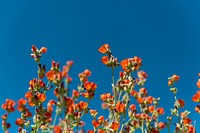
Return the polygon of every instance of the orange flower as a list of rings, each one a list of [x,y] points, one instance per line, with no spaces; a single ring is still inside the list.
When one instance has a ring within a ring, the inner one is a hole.
[[[180,99],[177,100],[177,101],[181,109],[182,108],[183,108],[185,104],[184,100]]]
[[[74,112],[74,105],[72,105],[68,107],[68,114],[72,115]]]
[[[125,74],[121,71],[119,73],[120,78],[123,79]]]
[[[101,105],[102,109],[107,109],[109,105],[106,103],[102,103]]]
[[[151,106],[148,107],[148,111],[151,113],[153,113],[155,109],[155,107],[151,105]]]
[[[102,129],[98,129],[98,133],[106,133],[106,131]]]
[[[46,75],[48,79],[48,80],[53,81],[54,79],[55,71],[51,70],[47,72]]]
[[[46,105],[48,106],[52,106],[56,104],[56,101],[52,100],[49,100],[48,104]]]
[[[25,98],[30,99],[32,99],[34,97],[32,92],[28,92],[30,91],[26,92],[25,97]]]
[[[200,102],[200,90],[196,92],[197,93],[193,95],[192,100],[195,102]]]
[[[99,121],[95,120],[92,120],[92,125],[96,128],[100,126],[100,125]]]
[[[58,97],[60,92],[59,91],[59,90],[60,89],[56,88],[53,93],[54,93],[55,96]]]
[[[140,94],[141,94],[145,96],[149,93],[147,92],[146,88],[142,88],[139,90]]]
[[[185,111],[180,113],[181,118],[183,119],[188,118],[186,117],[190,114],[189,113],[186,109]]]
[[[43,47],[38,51],[42,54],[43,54],[47,52],[47,48]]]
[[[53,105],[55,105],[57,103],[53,100],[49,100],[48,104],[47,105],[47,111],[52,113],[53,111]]]
[[[6,120],[8,118],[8,114],[6,112],[5,114],[1,116],[2,120]]]
[[[140,58],[136,56],[135,55],[133,59],[132,60],[132,61],[135,65],[136,69],[135,67],[136,70],[139,69],[140,65],[141,67],[142,62],[141,58]]]
[[[122,85],[129,85],[130,81],[131,80],[125,79],[121,81]]]
[[[120,63],[123,69],[127,69],[126,68],[129,64],[129,60],[127,59],[123,59],[125,60],[121,61],[121,63]]]
[[[183,124],[186,125],[190,124],[192,121],[192,120],[187,117],[187,119],[186,117],[183,121]]]
[[[19,100],[18,99],[18,104],[21,105],[25,105],[26,104],[26,100],[22,98]]]
[[[96,111],[98,110],[92,110],[91,108],[90,113],[94,118],[96,116],[98,112]]]
[[[67,77],[65,81],[68,83],[71,83],[72,82],[72,78],[71,77]]]
[[[108,67],[115,67],[119,66],[118,59],[111,55],[112,56],[103,56],[101,59],[102,63],[106,65]]]
[[[88,130],[88,133],[96,133],[92,130]]]
[[[120,125],[120,124],[116,122],[112,122],[111,126],[109,127],[112,129],[116,131],[119,129]]]
[[[104,53],[110,53],[110,48],[109,44],[103,44],[98,50],[99,52]]]
[[[168,86],[172,86],[173,85],[173,81],[172,80],[168,80]]]
[[[43,93],[37,93],[36,96],[37,96],[39,101],[42,103],[46,100],[46,95]]]
[[[74,63],[74,62],[75,61],[71,60],[66,62],[67,66],[72,67]]]
[[[180,77],[179,76],[175,74],[176,75],[174,75],[170,78],[174,81],[178,81]]]
[[[164,113],[164,109],[162,108],[157,108],[157,110],[156,110],[158,114],[159,115],[163,115]]]
[[[121,63],[120,63],[122,67],[122,69],[126,72],[128,72],[138,70],[142,63],[142,62],[141,58],[140,58],[136,56],[133,58],[124,59]]]
[[[31,47],[32,52],[36,52],[38,50],[36,46],[32,45],[32,49]]]
[[[86,102],[80,101],[77,106],[77,109],[80,110],[84,110],[88,107],[88,103]]]
[[[52,115],[52,113],[48,112],[47,111],[44,115],[46,119],[49,119]]]
[[[53,70],[51,70],[47,72],[46,75],[49,81],[54,81],[55,83],[58,79],[58,81],[63,80],[61,79],[65,76],[64,73],[60,72],[56,72]]]
[[[152,104],[152,103],[154,99],[152,96],[148,96],[145,100],[149,103],[147,104]]]
[[[108,56],[103,56],[101,59],[102,63],[106,65],[108,65],[108,64],[110,60]]]
[[[59,61],[57,64],[53,59],[51,64],[52,64],[51,70],[55,69],[59,67]]]
[[[139,128],[140,125],[138,121],[134,120],[131,122],[131,126],[132,124],[135,128]]]
[[[141,113],[140,119],[141,117],[143,120],[147,120],[147,121],[151,119],[149,115],[145,113]]]
[[[137,100],[137,101],[139,104],[143,104],[145,100],[143,99],[145,98],[139,97]]]
[[[118,101],[116,105],[116,109],[118,113],[124,113],[125,111],[125,107],[124,103],[123,103],[119,101]]]
[[[85,72],[83,72],[85,76],[89,77],[91,75],[91,71],[87,69],[85,70],[83,71]]]
[[[190,124],[188,127],[188,133],[196,133],[196,130],[193,125]]]
[[[198,113],[200,113],[200,105],[198,105],[195,107],[195,111]]]
[[[20,118],[18,118],[15,123],[17,123],[15,124],[22,127],[24,123],[24,122],[25,121]]]
[[[98,85],[93,82],[86,82],[84,85],[85,89],[89,92],[94,92],[96,90],[97,86]]]
[[[36,79],[31,80],[29,82],[29,86],[34,87],[36,84]]]
[[[74,105],[74,102],[72,98],[68,97],[65,98],[66,104],[67,108],[68,107],[72,105],[73,103]]]
[[[25,99],[21,98],[22,99],[18,100],[18,107],[17,107],[20,112],[21,112],[25,109],[25,105],[27,101]]]
[[[159,122],[157,126],[158,126],[159,129],[161,129],[165,128],[165,124],[163,122]]]
[[[30,113],[28,109],[26,109],[25,116],[27,117],[31,117],[32,115],[31,111]]]
[[[67,66],[63,66],[63,68],[62,73],[63,77],[67,77],[68,76],[68,72],[70,68]]]
[[[12,112],[16,110],[14,109],[15,103],[16,102],[10,99],[6,99],[6,103],[2,104],[2,108],[8,111],[8,112]]]
[[[87,69],[85,70],[83,71],[85,72],[79,73],[78,77],[79,76],[81,82],[86,83],[84,82],[88,81],[87,76],[88,78],[91,74],[91,71]]]
[[[62,133],[62,127],[57,125],[58,126],[54,126],[54,132],[57,133]]]
[[[161,133],[156,129],[152,129],[150,133]]]
[[[140,80],[143,80],[147,78],[149,76],[143,71],[138,71],[137,74]]]
[[[104,122],[104,116],[100,116],[99,115],[98,120],[100,124]]]
[[[141,116],[141,114],[135,114],[135,117],[139,119]]]
[[[83,127],[85,124],[85,122],[84,121],[80,121],[79,124],[79,126]]]
[[[102,94],[101,93],[100,98],[102,101],[106,101],[114,98],[113,97],[110,93],[104,93],[106,94]]]
[[[136,90],[132,90],[130,93],[130,95],[131,95],[137,99],[138,97],[138,92]]]
[[[135,104],[131,104],[129,107],[130,110],[135,111],[136,109],[136,105]]]
[[[35,106],[35,102],[31,101],[33,100],[28,100],[28,104],[31,106]]]
[[[79,91],[75,90],[73,90],[72,95],[72,97],[78,98],[79,96]]]
[[[200,79],[199,79],[196,84],[199,89],[200,87]]]
[[[90,97],[88,92],[83,92],[82,95],[83,97],[88,98]]]
[[[169,79],[168,77],[168,86],[173,86],[175,84],[173,83],[177,81],[181,78],[177,75],[176,74],[172,75]]]
[[[39,89],[45,87],[45,83],[41,80],[39,79],[35,79],[35,78],[31,80],[30,79],[29,85],[32,91],[34,89]]]

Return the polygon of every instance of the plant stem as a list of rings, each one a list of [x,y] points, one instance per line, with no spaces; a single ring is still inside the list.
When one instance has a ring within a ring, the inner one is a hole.
[[[53,125],[54,126],[56,122],[58,114],[56,113],[54,118]]]
[[[175,96],[174,94],[175,102],[177,102],[176,94]]]
[[[76,127],[76,133],[78,133],[78,124]]]
[[[123,127],[124,129],[124,124],[123,124],[119,133],[122,133]]]
[[[34,131],[34,133],[37,133],[38,127],[38,121],[37,114],[37,110],[36,112],[37,107],[35,105],[35,112],[36,120],[36,124],[35,122],[36,127]]]
[[[141,129],[142,133],[144,133],[144,122],[142,121]]]
[[[114,105],[116,105],[116,91],[114,83],[115,83],[114,78],[114,67],[112,67],[112,85],[114,96]]]
[[[168,129],[168,133],[170,133],[170,122],[168,126],[167,127]]]
[[[122,92],[121,89],[118,97],[118,101],[119,101],[121,97]]]
[[[52,127],[54,127],[57,119],[58,113],[56,112],[53,123]],[[53,130],[50,132],[53,133]]]

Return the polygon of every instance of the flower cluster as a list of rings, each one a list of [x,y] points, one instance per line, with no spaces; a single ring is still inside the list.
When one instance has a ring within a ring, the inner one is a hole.
[[[101,53],[106,54],[108,55],[102,57],[101,59],[102,63],[104,63],[106,66],[111,67],[113,68],[118,66],[119,65],[118,60],[118,59],[113,56],[110,48],[109,44],[105,44],[101,46],[98,51]]]
[[[192,100],[193,101],[197,103],[200,103],[200,90],[199,90],[193,95]],[[200,114],[200,104],[199,104],[195,107],[195,111]],[[200,80],[199,78],[196,84],[199,89],[200,87]],[[197,75],[200,76],[200,73]]]
[[[109,44],[104,44],[99,48],[99,52],[104,53],[109,55],[107,56],[103,56],[102,61],[106,66],[112,68],[112,86],[113,93],[105,93],[100,95],[100,99],[103,101],[102,105],[103,109],[108,109],[109,113],[108,119],[103,116],[97,117],[98,112],[95,110],[91,110],[90,112],[94,119],[93,118],[92,124],[94,129],[89,131],[89,133],[93,133],[97,132],[101,133],[114,132],[127,133],[137,131],[135,130],[140,130],[144,133],[144,132],[153,133],[158,132],[164,128],[166,123],[159,121],[159,116],[164,115],[164,109],[158,106],[159,98],[155,98],[149,95],[148,94],[147,89],[143,87],[146,80],[148,76],[143,70],[139,70],[141,66],[142,62],[141,58],[137,57],[125,59],[119,63],[116,57],[115,59],[111,52]],[[119,66],[114,64],[120,64],[123,70],[119,72],[119,78],[116,82],[114,79],[114,71],[116,66]],[[137,71],[137,78],[134,77],[132,73]],[[131,99],[134,99],[138,102],[136,103],[131,102]]]
[[[166,125],[167,125],[169,131],[170,131],[170,127],[172,123],[173,119],[172,117],[178,117],[178,121],[175,122],[175,128],[174,133],[196,133],[196,129],[195,128],[193,124],[192,126],[192,121],[188,116],[190,113],[191,112],[187,110],[181,111],[184,109],[185,105],[185,103],[183,99],[177,99],[176,95],[178,91],[178,90],[175,86],[174,88],[175,81],[176,83],[179,79],[179,76],[175,74],[168,78],[168,86],[171,87],[170,90],[174,95],[175,102],[174,103],[174,108],[171,108],[171,115],[173,116],[168,116],[167,119],[168,121]]]
[[[145,71],[141,70],[142,63],[142,59],[136,56],[125,59],[119,62],[117,58],[113,56],[109,44],[104,44],[97,50],[101,53],[106,55],[101,58],[102,63],[111,68],[112,76],[112,86],[111,84],[112,93],[106,92],[100,95],[100,98],[102,102],[102,108],[108,111],[109,115],[107,116],[99,115],[98,110],[90,108],[90,102],[96,94],[97,84],[89,79],[92,74],[90,70],[86,69],[82,72],[78,74],[80,81],[80,83],[76,89],[70,90],[69,86],[73,79],[68,75],[73,65],[73,61],[67,61],[61,70],[59,62],[52,61],[50,70],[46,70],[46,65],[40,63],[43,54],[47,52],[47,48],[43,47],[39,49],[33,45],[31,49],[31,55],[38,66],[37,77],[30,80],[28,90],[23,97],[16,102],[10,99],[6,99],[6,102],[2,104],[2,108],[7,112],[2,117],[2,128],[5,133],[9,133],[9,129],[11,125],[8,121],[9,114],[17,110],[22,114],[16,119],[15,123],[18,127],[18,133],[24,133],[28,132],[33,133],[45,132],[54,133],[84,133],[84,126],[83,115],[90,114],[93,119],[91,122],[93,129],[86,131],[89,133],[133,133],[139,130],[143,133],[160,133],[164,128],[168,128],[169,133],[174,122],[174,133],[196,133],[195,125],[192,124],[192,121],[189,117],[190,111],[185,109],[185,101],[182,99],[177,99],[176,95],[178,90],[174,85],[179,79],[179,75],[173,75],[168,79],[168,83],[170,90],[174,95],[175,102],[171,111],[171,116],[167,116],[167,121],[161,121],[160,117],[167,111],[159,105],[160,98],[154,97],[148,94],[148,90],[145,86],[148,75]],[[191,99],[195,102],[200,102],[200,91],[197,91]],[[117,81],[115,78],[116,67],[121,66],[122,69],[119,73]],[[51,92],[51,89],[55,97],[50,99],[47,94]],[[200,104],[195,107],[196,112],[200,113]],[[200,78],[197,82],[197,87],[200,88]],[[178,120],[174,119],[176,116]],[[17,108],[15,106],[17,102]]]
[[[79,74],[80,81],[81,85],[79,85],[77,90],[72,90],[72,94],[70,95],[70,91],[68,85],[72,82],[72,78],[68,74],[70,70],[73,65],[73,61],[67,61],[61,71],[59,62],[52,61],[50,70],[46,72],[46,66],[40,63],[42,55],[48,50],[44,47],[39,49],[33,45],[31,49],[32,52],[31,57],[33,57],[36,62],[38,66],[38,72],[37,70],[38,77],[31,80],[30,79],[28,91],[25,93],[24,98],[18,100],[17,110],[21,113],[21,117],[17,119],[15,123],[19,126],[18,132],[23,133],[28,131],[32,133],[45,132],[51,132],[60,133],[64,132],[69,133],[78,130],[82,131],[82,128],[84,124],[82,120],[83,116],[88,113],[89,109],[89,104],[90,100],[94,97],[97,86],[98,85],[93,82],[88,81],[88,77],[91,75],[91,71],[87,69],[83,72]],[[6,103],[2,104],[2,108],[7,111],[2,117],[2,123],[3,131],[7,133],[9,132],[8,130],[11,126],[11,124],[7,122],[8,114],[15,111],[15,101],[8,99],[7,98]],[[48,99],[46,94],[52,89],[56,99]],[[29,108],[34,107],[35,113],[31,113]],[[63,115],[66,116],[57,121],[58,117]],[[79,100],[81,96],[85,98],[85,101]],[[45,100],[50,100],[47,102],[47,106],[45,106]],[[53,113],[55,115],[53,118]],[[44,82],[47,81],[47,83]]]

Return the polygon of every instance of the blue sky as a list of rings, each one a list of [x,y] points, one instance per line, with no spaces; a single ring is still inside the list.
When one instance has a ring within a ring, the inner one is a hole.
[[[111,47],[113,54],[121,60],[129,57],[138,56],[143,59],[143,64],[142,69],[146,71],[149,76],[146,86],[150,95],[157,97],[161,97],[160,105],[168,109],[173,106],[173,96],[169,91],[167,84],[167,78],[175,73],[180,75],[180,81],[176,84],[179,90],[178,96],[186,101],[186,107],[193,112],[190,116],[193,120],[197,120],[198,126],[200,122],[200,116],[192,110],[197,105],[191,102],[192,95],[197,91],[196,82],[198,77],[197,75],[200,70],[200,58],[199,54],[200,44],[200,7],[200,1],[196,0],[189,1],[185,0],[128,0],[124,1],[118,0],[75,0],[77,1],[61,0],[57,1],[51,0],[46,1],[36,0],[33,1],[23,0],[16,1],[12,0],[0,0],[0,33],[1,59],[0,68],[1,72],[0,81],[1,86],[0,103],[4,102],[6,98],[19,99],[28,90],[28,82],[36,76],[37,67],[29,55],[31,46],[34,44],[39,47],[44,46],[48,48],[48,53],[45,54],[42,60],[50,69],[51,60],[59,61],[63,66],[67,60],[74,60],[75,64],[70,73],[74,80],[71,86],[72,89],[76,88],[78,81],[77,74],[87,68],[92,71],[92,76],[90,79],[98,84],[97,93],[94,100],[91,104],[91,108],[96,108],[100,109],[100,104],[99,95],[110,90],[111,75],[111,71],[104,66],[100,61],[101,55],[97,50],[103,43],[109,43]],[[17,116],[13,116],[10,120],[12,121]],[[4,112],[0,110],[1,116]]]

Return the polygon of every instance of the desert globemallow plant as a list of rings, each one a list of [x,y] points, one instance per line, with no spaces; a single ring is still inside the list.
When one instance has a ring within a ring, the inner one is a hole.
[[[6,99],[5,103],[3,103],[1,107],[6,111],[2,118],[2,128],[5,133],[9,133],[9,129],[11,125],[9,122],[9,114],[18,110],[21,114],[14,123],[19,127],[17,133],[24,133],[28,132],[33,133],[81,133],[86,132],[91,133],[133,133],[138,130],[142,133],[160,133],[164,128],[168,128],[168,133],[197,133],[192,121],[189,117],[190,111],[183,109],[185,105],[184,100],[176,97],[178,90],[175,86],[175,82],[179,81],[179,76],[175,74],[168,79],[168,83],[170,90],[174,96],[174,104],[172,110],[166,110],[162,107],[160,107],[159,102],[160,98],[154,97],[148,94],[148,89],[144,87],[148,76],[145,71],[141,70],[142,59],[136,56],[119,61],[112,53],[109,44],[104,44],[97,50],[104,55],[101,59],[102,63],[111,70],[112,86],[111,85],[112,93],[106,92],[99,96],[102,102],[102,109],[107,110],[109,114],[108,116],[99,115],[98,110],[90,108],[90,101],[93,100],[98,85],[94,82],[90,81],[91,71],[87,69],[80,73],[79,74],[80,83],[76,89],[69,91],[69,86],[73,79],[69,75],[69,71],[73,65],[73,61],[67,61],[65,65],[61,68],[59,62],[52,61],[51,69],[47,71],[45,65],[41,63],[41,57],[47,52],[47,48],[43,47],[39,49],[35,46],[32,46],[31,51],[32,51],[31,56],[35,61],[38,68],[36,77],[29,81],[29,88],[23,97],[17,101]],[[86,131],[84,129],[83,115],[89,115],[86,117],[92,117],[91,125],[93,126],[93,129]],[[195,102],[200,102],[200,91],[197,91],[191,99]],[[160,121],[160,116],[164,114],[166,111],[171,111],[171,116],[167,116],[166,121]],[[122,67],[117,80],[114,78],[116,73],[116,67]],[[51,93],[52,88],[55,98],[47,97],[47,93]],[[195,109],[200,114],[200,105],[197,105]],[[197,85],[200,89],[200,80],[198,80]],[[35,110],[32,113],[31,110]],[[175,120],[174,117],[178,117]]]

